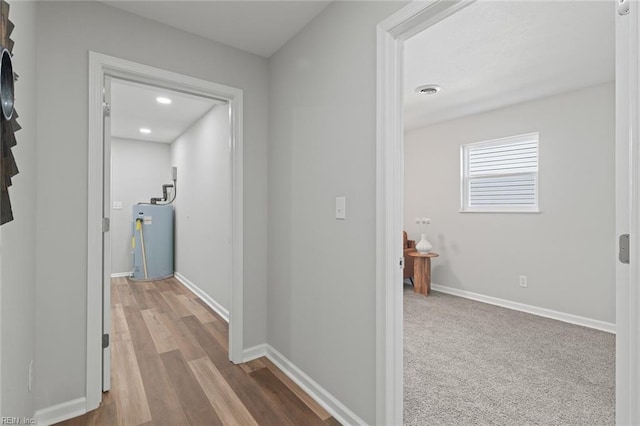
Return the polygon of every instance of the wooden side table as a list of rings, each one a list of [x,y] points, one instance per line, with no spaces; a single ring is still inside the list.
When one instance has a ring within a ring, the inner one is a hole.
[[[431,252],[424,254],[417,252],[410,252],[408,255],[415,258],[414,263],[414,292],[422,294],[427,297],[431,290],[431,258],[439,256],[439,253]]]

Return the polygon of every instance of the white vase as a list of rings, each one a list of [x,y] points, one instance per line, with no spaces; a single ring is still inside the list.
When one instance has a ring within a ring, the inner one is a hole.
[[[421,235],[421,240],[417,243],[415,248],[419,253],[424,254],[429,253],[433,247],[432,246],[427,240],[426,238],[426,234],[424,233],[422,234]]]

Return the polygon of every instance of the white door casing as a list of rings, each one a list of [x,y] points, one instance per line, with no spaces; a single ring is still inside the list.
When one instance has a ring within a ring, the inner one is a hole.
[[[474,2],[433,0],[428,2],[414,1],[379,24],[377,30],[377,128],[376,279],[376,392],[376,424],[403,424],[403,328],[401,272],[400,268],[403,194],[403,123],[402,106],[404,41]],[[631,233],[631,265],[616,262],[616,320],[617,324],[616,355],[616,420],[618,424],[640,424],[639,384],[640,380],[640,359],[638,313],[640,302],[638,263],[640,250],[640,242],[637,237],[639,217],[640,181],[638,167],[640,153],[638,141],[639,56],[640,36],[638,21],[638,2],[631,2],[631,12],[626,15],[617,15],[616,2],[612,2],[612,13],[616,13],[616,232],[612,239],[623,233]]]
[[[616,14],[616,155],[616,240],[621,235],[630,234],[630,264],[624,264],[616,257],[616,421],[618,425],[636,424],[640,423],[639,385],[640,381],[638,365],[640,360],[639,340],[638,309],[640,302],[638,290],[638,268],[639,252],[638,230],[639,212],[638,205],[640,186],[638,171],[639,157],[638,131],[639,65],[639,5],[636,1],[630,4],[629,14],[621,14],[616,10],[611,12]],[[612,9],[618,8],[614,1]]]
[[[236,364],[242,362],[243,354],[243,157],[243,90],[93,52],[89,52],[89,125],[88,148],[88,216],[87,267],[87,341],[86,412],[97,408],[101,402],[103,373],[102,362],[102,335],[103,321],[108,321],[103,316],[103,284],[107,279],[103,259],[102,218],[111,203],[104,200],[110,197],[105,187],[105,157],[110,154],[103,145],[103,85],[105,76],[127,80],[227,101],[230,109],[231,159],[231,201],[232,205],[231,240],[232,263],[231,304],[229,319],[229,359]]]
[[[472,3],[471,1],[435,1],[414,1],[379,24],[377,30],[377,140],[376,166],[377,170],[376,195],[376,380],[376,423],[388,425],[403,424],[403,324],[402,271],[400,267],[403,206],[403,115],[402,110],[404,41]]]
[[[111,120],[110,116],[111,98],[111,78],[107,74],[104,78],[103,89],[103,159],[103,217],[106,223],[103,227],[103,256],[102,269],[103,273],[102,282],[102,336],[110,336],[111,312],[111,234],[110,230],[111,202]],[[111,369],[110,344],[103,344],[102,365],[102,392],[110,391],[110,373]]]

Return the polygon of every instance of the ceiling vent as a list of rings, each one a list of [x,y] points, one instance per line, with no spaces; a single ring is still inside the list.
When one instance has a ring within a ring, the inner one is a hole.
[[[433,84],[428,84],[430,85],[425,85],[417,87],[415,90],[417,93],[425,95],[433,95],[439,92],[441,88],[439,85]]]

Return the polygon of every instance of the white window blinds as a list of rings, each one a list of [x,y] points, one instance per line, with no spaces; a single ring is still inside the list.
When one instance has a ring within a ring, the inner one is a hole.
[[[538,133],[534,133],[489,141],[465,145],[461,147],[462,165],[462,211],[538,211]]]

